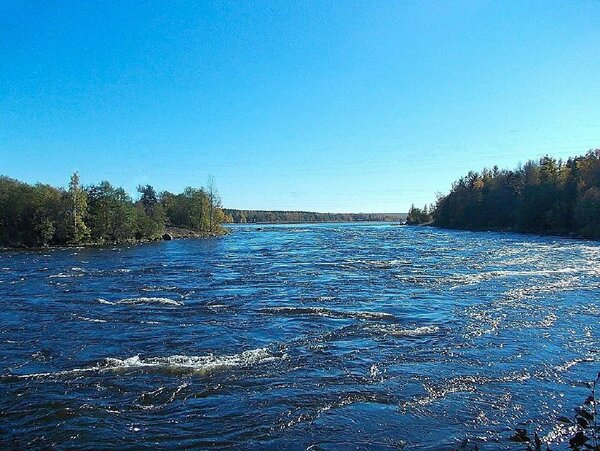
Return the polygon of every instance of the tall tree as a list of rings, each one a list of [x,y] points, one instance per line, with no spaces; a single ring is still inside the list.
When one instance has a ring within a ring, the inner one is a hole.
[[[87,214],[87,193],[81,186],[78,172],[74,172],[70,178],[68,194],[69,204],[69,213],[70,223],[68,229],[68,240],[74,244],[80,243],[88,238],[90,232],[84,220]]]
[[[156,192],[150,184],[143,186],[138,186],[137,190],[142,195],[136,205],[136,221],[137,225],[136,238],[157,239],[164,233],[165,223],[165,215],[162,206],[159,202]]]
[[[216,210],[221,208],[221,199],[215,184],[214,177],[211,175],[208,180],[207,187],[207,191],[209,203],[209,230],[212,234],[215,224],[215,214]]]
[[[140,201],[147,215],[151,215],[155,209],[158,204],[158,200],[157,195],[154,189],[151,185],[144,185],[146,186],[139,185],[136,190],[141,194]]]

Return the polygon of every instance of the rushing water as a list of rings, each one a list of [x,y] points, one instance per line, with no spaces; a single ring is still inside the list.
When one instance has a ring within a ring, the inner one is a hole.
[[[453,448],[467,439],[485,449],[524,448],[508,440],[516,426],[538,431],[555,443],[568,434],[557,418],[571,415],[590,393],[588,384],[600,370],[600,244],[592,242],[511,234],[458,232],[384,224],[331,224],[313,225],[233,227],[230,235],[221,239],[173,241],[127,247],[63,249],[0,253],[0,444],[4,448],[44,447],[159,448],[218,446],[248,448],[332,449],[337,448]]]

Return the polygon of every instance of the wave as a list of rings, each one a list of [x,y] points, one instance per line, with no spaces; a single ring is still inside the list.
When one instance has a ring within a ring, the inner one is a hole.
[[[422,326],[413,328],[409,328],[401,327],[398,325],[394,324],[385,326],[381,325],[374,325],[369,328],[370,330],[387,335],[393,336],[412,337],[416,337],[437,334],[441,329],[437,326]]]
[[[166,286],[152,285],[148,285],[150,286],[145,286],[141,288],[141,291],[173,291],[178,290],[178,286]]]
[[[555,369],[560,372],[565,372],[570,370],[570,368],[581,363],[591,363],[596,361],[593,358],[589,357],[583,357],[581,358],[577,358],[570,361],[564,362],[563,364],[559,365],[556,366]]]
[[[410,265],[412,263],[407,260],[400,260],[396,259],[388,260],[370,260],[362,259],[350,260],[346,259],[346,260],[323,262],[317,262],[317,265],[321,266],[345,269],[391,269],[397,267]]]
[[[455,393],[469,393],[478,392],[482,386],[496,383],[501,384],[526,381],[534,377],[525,368],[523,371],[511,373],[496,377],[477,375],[463,375],[450,378],[443,378],[439,381],[428,380],[423,383],[423,387],[426,393],[425,395],[415,397],[407,401],[403,402],[399,405],[401,412],[407,412],[417,408],[421,408],[430,405]],[[501,399],[497,399],[496,402],[501,402]]]
[[[550,269],[528,270],[507,269],[505,270],[481,271],[463,274],[459,273],[450,274],[436,278],[435,276],[430,275],[434,282],[440,284],[451,284],[453,289],[466,285],[474,285],[498,279],[509,279],[519,277],[553,277],[573,274],[577,276],[586,275],[595,276],[600,271],[596,268],[567,267],[566,268]],[[563,281],[555,282],[560,285],[566,283]],[[573,278],[567,280],[573,281]]]
[[[458,393],[476,392],[480,390],[482,386],[493,384],[521,383],[528,380],[533,379],[543,380],[546,379],[556,380],[557,373],[566,372],[575,365],[583,363],[592,363],[597,361],[590,357],[581,357],[550,368],[546,366],[538,369],[529,370],[526,368],[499,376],[467,375],[458,376],[437,381],[428,381],[424,382],[423,386],[427,394],[413,399],[400,404],[401,410],[429,405],[440,399],[444,398],[451,394]]]
[[[151,410],[163,407],[177,399],[190,384],[188,383],[182,383],[172,390],[164,386],[152,391],[142,393],[135,401],[135,405],[145,410]]]
[[[382,312],[352,311],[346,311],[334,310],[322,307],[295,307],[284,306],[280,307],[273,307],[261,309],[261,312],[269,314],[292,315],[308,315],[344,319],[353,319],[375,320],[379,319],[386,320],[394,320],[397,318],[393,315],[388,313]]]
[[[235,367],[245,367],[261,363],[273,361],[283,357],[274,355],[266,347],[257,349],[245,351],[239,354],[219,356],[212,354],[204,356],[197,356],[175,355],[167,357],[142,358],[135,356],[125,359],[111,358],[107,358],[103,370],[138,369],[153,369],[171,371],[190,371],[196,373],[206,373],[222,369],[227,369]]]
[[[593,290],[599,288],[595,285],[587,284],[582,284],[578,278],[566,278],[561,280],[545,284],[536,285],[520,288],[511,289],[505,293],[505,297],[512,300],[521,300],[527,298],[539,297],[541,295],[570,291],[585,290]]]
[[[123,299],[116,301],[108,301],[104,299],[98,299],[98,302],[105,304],[114,305],[126,304],[129,305],[141,305],[156,304],[169,305],[180,306],[185,304],[181,301],[179,301],[167,298],[157,297],[138,297],[136,298],[129,298]]]
[[[279,431],[290,428],[302,423],[310,423],[315,421],[322,415],[332,410],[344,408],[351,405],[364,403],[375,404],[379,404],[383,406],[387,406],[396,405],[396,401],[393,397],[371,392],[350,392],[352,393],[343,394],[337,399],[333,399],[321,405],[317,405],[313,407],[303,408],[295,408],[286,415],[278,426]],[[293,417],[289,420],[286,418]]]
[[[103,319],[91,318],[87,317],[78,315],[73,315],[73,317],[80,320],[90,322],[105,323],[108,321]]]
[[[401,260],[395,259],[393,260],[357,260],[356,263],[379,269],[390,269],[394,267],[399,266],[409,265],[411,263],[406,260]]]
[[[61,272],[61,273],[49,275],[48,278],[67,278],[82,277],[84,274],[82,272],[68,273]]]
[[[238,367],[242,368],[288,358],[286,354],[274,354],[267,348],[258,348],[237,354],[220,356],[212,354],[201,356],[173,355],[166,357],[155,357],[143,358],[138,355],[123,359],[109,357],[93,366],[62,371],[19,375],[6,375],[0,377],[11,379],[59,378],[65,376],[76,376],[91,373],[122,372],[139,370],[172,373],[208,374],[216,371],[230,369]]]

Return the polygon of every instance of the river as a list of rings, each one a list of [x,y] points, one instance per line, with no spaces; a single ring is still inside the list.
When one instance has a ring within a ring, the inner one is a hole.
[[[154,448],[237,447],[245,449],[318,449],[361,448],[451,449],[468,440],[483,449],[525,449],[509,439],[517,426],[539,431],[544,439],[563,447],[568,433],[557,417],[570,417],[590,393],[589,383],[600,369],[600,244],[596,242],[505,233],[475,233],[369,223],[359,224],[239,225],[225,238],[180,240],[123,247],[50,249],[38,251],[7,251],[0,253],[0,440],[1,448]]]

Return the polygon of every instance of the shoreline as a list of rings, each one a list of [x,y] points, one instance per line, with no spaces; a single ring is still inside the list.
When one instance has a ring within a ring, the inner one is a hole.
[[[161,237],[150,239],[133,239],[121,241],[107,241],[85,242],[74,244],[64,243],[66,244],[52,244],[44,246],[28,246],[23,244],[7,245],[0,246],[0,252],[18,250],[38,250],[61,249],[90,248],[97,248],[117,246],[124,246],[145,244],[154,243],[165,241],[189,239],[198,239],[219,238],[227,235],[230,232],[224,228],[219,231],[197,231],[186,229],[171,227],[167,227]]]
[[[473,229],[441,226],[431,222],[432,223],[416,224],[406,224],[412,226],[419,226],[432,227],[443,230],[450,230],[472,232],[485,232],[508,233],[530,236],[547,237],[561,238],[578,240],[598,242],[600,241],[600,237],[593,237],[585,236],[574,233],[544,232],[530,232],[511,229]]]
[[[259,225],[284,225],[289,224],[293,225],[304,224],[345,224],[343,223],[352,224],[369,223],[392,224],[404,224],[400,221],[377,221],[373,220],[355,221],[347,221],[341,220],[337,221],[331,220],[333,221],[289,221],[255,222],[235,222],[223,224],[224,227],[235,225],[242,225],[246,226]]]

